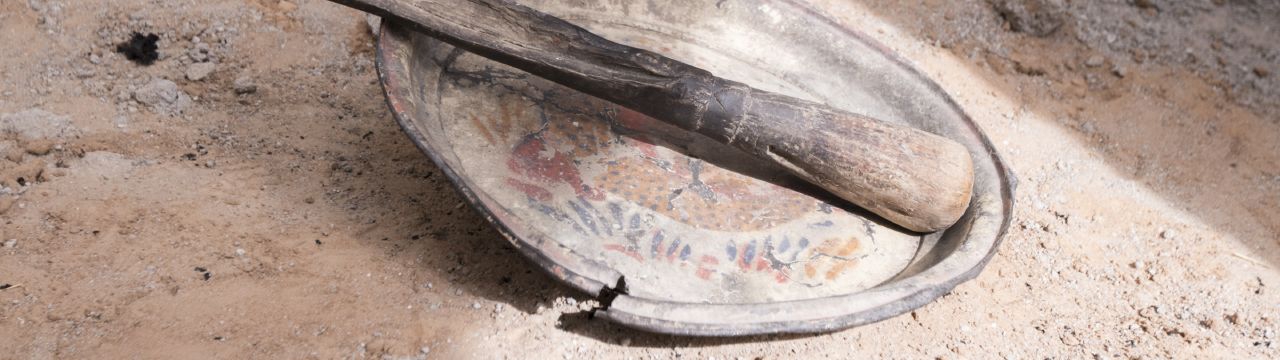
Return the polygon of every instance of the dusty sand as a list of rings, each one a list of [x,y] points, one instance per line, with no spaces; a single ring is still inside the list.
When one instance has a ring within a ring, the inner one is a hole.
[[[1268,1],[1076,1],[1032,19],[1049,35],[1034,36],[985,2],[820,0],[814,6],[899,52],[939,82],[987,131],[1020,177],[1018,215],[997,256],[981,276],[917,311],[876,324],[820,336],[694,339],[645,334],[585,319],[586,296],[559,285],[528,263],[457,196],[439,170],[408,141],[386,111],[371,59],[373,40],[361,14],[320,0],[88,1],[0,1],[0,243],[0,312],[0,358],[719,358],[1280,358],[1280,241],[1280,4]],[[139,67],[111,51],[133,31],[157,32],[162,58],[153,66]]]

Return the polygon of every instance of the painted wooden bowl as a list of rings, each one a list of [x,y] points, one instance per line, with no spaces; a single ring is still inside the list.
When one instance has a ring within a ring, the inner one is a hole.
[[[1015,179],[981,130],[937,85],[880,45],[801,4],[788,0],[618,2],[523,0],[522,4],[563,18],[617,42],[648,49],[753,86],[920,128],[958,141],[970,150],[977,170],[971,206],[958,223],[943,231],[923,235],[901,229],[819,190],[758,159],[626,109],[458,49],[393,23],[383,25],[378,46],[378,67],[391,109],[406,133],[442,169],[464,195],[515,247],[554,277],[603,300],[597,317],[635,328],[662,333],[715,336],[824,332],[878,321],[922,306],[976,275],[992,256],[1011,219]]]

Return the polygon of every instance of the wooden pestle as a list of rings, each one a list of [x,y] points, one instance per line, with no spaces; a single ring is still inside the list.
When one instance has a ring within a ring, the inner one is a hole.
[[[952,225],[967,209],[973,184],[973,166],[969,151],[959,143],[931,133],[831,108],[825,105],[755,89],[744,84],[717,77],[707,71],[652,52],[615,43],[565,21],[507,0],[330,0],[407,25],[450,44],[700,134],[781,165],[799,177],[907,229],[922,232],[938,231]]]

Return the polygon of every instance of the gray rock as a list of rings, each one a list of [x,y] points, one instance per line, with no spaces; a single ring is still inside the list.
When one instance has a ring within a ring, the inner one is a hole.
[[[209,60],[210,46],[206,43],[200,42],[195,44],[192,48],[188,50],[187,55],[194,61],[199,62],[203,62]]]
[[[200,62],[189,65],[186,71],[185,75],[188,80],[195,81],[201,81],[205,79],[216,69],[216,64],[209,62]]]
[[[1012,30],[1025,33],[1034,36],[1042,37],[1050,35],[1064,24],[1065,7],[1062,0],[989,0],[995,11],[1009,23]]]
[[[140,103],[148,106],[155,112],[167,115],[174,115],[182,113],[192,102],[191,98],[179,89],[175,82],[168,80],[158,78],[134,91],[133,98]]]
[[[71,123],[70,118],[52,113],[38,108],[34,108],[15,113],[0,114],[0,133],[8,133],[31,139],[64,139],[75,135],[78,131]]]
[[[242,76],[233,81],[233,89],[236,94],[246,94],[255,93],[258,89],[257,85],[253,82],[252,78],[246,76]]]
[[[92,69],[86,68],[83,68],[75,70],[75,76],[79,79],[88,79],[96,76],[96,72]]]
[[[1089,67],[1099,67],[1105,63],[1105,59],[1100,55],[1093,55],[1086,59],[1085,65]]]

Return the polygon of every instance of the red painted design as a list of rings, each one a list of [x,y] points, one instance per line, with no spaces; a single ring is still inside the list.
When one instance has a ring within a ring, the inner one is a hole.
[[[576,195],[593,200],[603,200],[603,193],[586,187],[577,168],[574,164],[570,155],[566,153],[553,150],[550,158],[542,157],[547,147],[544,141],[535,137],[529,137],[517,145],[508,161],[508,166],[512,171],[532,179],[550,183],[566,183],[575,191]]]
[[[787,282],[789,278],[787,274],[784,271],[780,270],[775,273],[775,277],[778,284],[783,284]]]
[[[618,252],[630,257],[640,262],[644,262],[643,256],[638,252],[634,250],[619,244],[605,244],[604,249],[606,250]]]
[[[529,184],[513,178],[508,178],[506,182],[510,186],[524,193],[528,196],[538,201],[543,201],[543,202],[551,200],[552,194],[547,190],[537,185]]]
[[[696,271],[696,275],[703,280],[710,280],[711,276],[715,273],[715,269],[713,267],[719,264],[719,260],[713,256],[707,255],[703,255],[700,259],[698,267]]]

